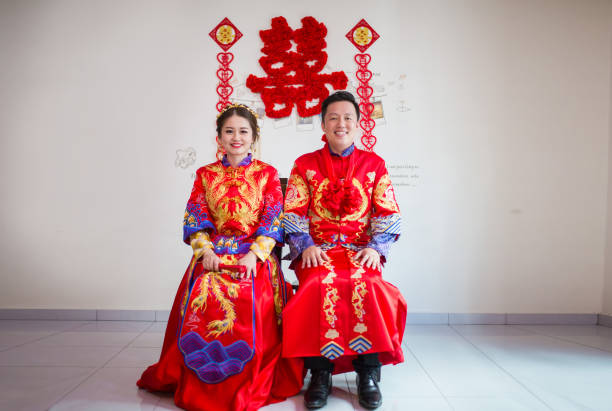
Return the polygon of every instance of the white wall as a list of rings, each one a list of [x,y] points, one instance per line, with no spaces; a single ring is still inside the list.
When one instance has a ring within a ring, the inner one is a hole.
[[[608,176],[607,229],[606,258],[605,267],[605,274],[603,294],[603,307],[602,312],[609,315],[612,315],[612,65],[611,63],[610,78],[611,78],[610,85],[610,123],[609,127],[610,133],[608,161]],[[609,22],[612,26],[612,17]]]
[[[303,16],[312,15],[328,26],[329,68],[354,71],[354,49],[343,36],[363,16],[382,36],[371,49],[375,88],[385,107],[386,123],[374,129],[379,141],[375,149],[392,165],[415,165],[417,178],[397,178],[397,193],[404,218],[404,234],[393,250],[385,276],[401,288],[413,312],[601,312],[603,298],[610,127],[611,5],[610,1],[388,1],[384,7],[368,8],[369,2],[357,1],[353,7],[316,0],[295,5],[281,0],[262,3],[239,1],[231,9],[222,3],[142,1],[58,1],[0,2],[1,99],[0,124],[1,251],[0,308],[168,309],[191,252],[180,242],[182,214],[196,166],[185,169],[174,167],[175,150],[191,146],[197,150],[199,166],[213,160],[216,47],[207,33],[227,15],[245,35],[231,50],[235,54],[236,98],[253,99],[241,84],[249,73],[261,73],[258,31],[269,27],[271,17],[283,15],[295,29]],[[295,117],[289,127],[275,128],[273,120],[263,120],[262,156],[287,177],[293,158],[320,145],[320,132],[296,132]],[[396,110],[403,103],[410,111]]]

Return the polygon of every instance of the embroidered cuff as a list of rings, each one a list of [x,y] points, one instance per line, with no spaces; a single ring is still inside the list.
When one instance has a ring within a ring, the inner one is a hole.
[[[190,235],[189,240],[190,240],[190,244],[193,250],[193,254],[194,254],[196,258],[200,258],[204,252],[205,249],[214,249],[214,245],[210,240],[209,234],[204,231],[199,231]]]
[[[300,256],[305,249],[315,244],[312,238],[309,234],[305,233],[288,233],[286,241],[289,245],[290,249],[289,258],[292,260]]]
[[[384,233],[382,234],[374,234],[369,242],[368,241],[367,247],[371,248],[377,251],[383,257],[387,258],[390,247],[391,244],[396,241],[398,236],[395,234],[388,234]]]
[[[283,223],[284,229],[286,234],[297,233],[309,233],[309,219],[305,216],[301,216],[297,214],[289,212],[284,215]]]
[[[401,233],[401,219],[399,214],[395,213],[386,216],[376,217],[371,217],[370,221],[371,227],[371,232],[373,235],[380,234],[394,234],[399,236]]]
[[[250,246],[250,250],[262,261],[266,261],[273,249],[276,243],[274,239],[266,236],[260,235],[255,240]]]

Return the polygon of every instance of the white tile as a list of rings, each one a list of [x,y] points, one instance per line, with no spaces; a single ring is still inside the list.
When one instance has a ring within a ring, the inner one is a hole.
[[[165,333],[167,326],[167,322],[154,322],[149,326],[151,327],[147,328],[145,332],[158,332]]]
[[[164,333],[158,332],[146,332],[139,335],[130,345],[132,347],[156,347],[161,349],[163,342],[164,337]]]
[[[81,332],[88,331],[111,332],[142,332],[148,329],[152,324],[152,322],[130,321],[96,321],[94,322],[87,323],[73,330]]]
[[[120,351],[120,347],[80,347],[50,346],[42,345],[38,342],[23,345],[0,352],[0,366],[78,366],[93,367],[102,365]]]
[[[109,346],[124,347],[134,340],[140,333],[126,332],[87,332],[67,331],[44,338],[39,341],[41,345],[64,346]]]
[[[46,410],[52,405],[89,376],[96,369],[81,367],[77,368],[65,367],[0,367],[0,410]]]
[[[599,326],[579,325],[521,325],[516,327],[535,333],[557,337],[564,340],[569,341],[612,352],[612,328]]]
[[[502,367],[531,392],[554,409],[610,409],[608,404],[612,404],[612,391],[609,383],[612,379],[612,353],[561,340],[557,338],[532,333],[522,327],[512,327],[514,332],[504,335],[493,327],[489,329],[476,326],[465,326],[457,329],[468,338],[493,360]]]
[[[536,408],[539,404],[537,400],[515,380],[451,328],[442,326],[412,326],[408,331],[404,341],[444,396],[470,396],[474,397],[491,396],[506,396],[521,397],[525,401],[533,403]]]
[[[158,348],[142,347],[129,347],[123,349],[120,353],[109,362],[105,367],[136,367],[144,370],[144,368],[157,362],[162,351]]]
[[[71,330],[88,323],[83,321],[53,321],[43,320],[39,321],[33,320],[0,320],[0,333],[13,331],[18,332],[31,332],[35,331],[40,332],[55,332]]]
[[[419,411],[451,411],[452,409],[443,398],[388,398],[383,394],[383,403],[376,411],[408,411],[412,410]],[[355,410],[367,410],[360,405],[359,404],[357,398],[355,401]]]
[[[29,332],[25,331],[0,331],[0,349],[4,349],[31,342],[36,341],[54,334],[57,332],[51,331],[33,331]]]
[[[65,411],[72,410],[76,411],[87,410],[111,411],[134,410],[152,410],[159,401],[159,396],[137,388],[136,383],[142,371],[135,368],[102,368],[60,401],[49,409],[53,411]]]
[[[160,399],[154,409],[155,411],[168,410],[183,410],[176,406],[174,402],[174,398],[173,394],[169,393],[155,393]]]
[[[550,411],[550,409],[544,402],[540,402],[539,406],[532,401],[525,403],[522,397],[502,396],[497,397],[448,397],[447,400],[451,405],[453,410],[458,411],[490,410],[493,411],[532,411],[537,410]]]

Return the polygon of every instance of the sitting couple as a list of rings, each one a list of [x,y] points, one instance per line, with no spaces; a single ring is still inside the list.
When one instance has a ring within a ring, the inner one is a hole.
[[[383,402],[379,387],[381,365],[403,362],[401,343],[406,319],[406,304],[398,289],[382,279],[382,267],[390,246],[400,235],[400,217],[391,182],[383,160],[375,154],[355,148],[354,141],[358,130],[359,106],[349,92],[335,92],[322,103],[321,118],[325,147],[296,159],[289,178],[284,204],[277,171],[269,165],[251,157],[251,149],[260,136],[256,116],[248,107],[236,104],[227,107],[217,118],[217,141],[225,153],[222,160],[200,168],[186,208],[183,240],[193,247],[193,257],[180,285],[171,311],[159,362],[149,367],[138,382],[138,386],[149,390],[173,392],[176,405],[189,410],[254,410],[297,394],[302,387],[306,369],[310,369],[311,377],[303,399],[307,408],[316,409],[325,406],[332,384],[332,375],[356,370],[359,404],[368,409],[378,408]],[[285,280],[273,250],[276,244],[285,241],[290,245],[291,266],[300,282],[296,295]]]

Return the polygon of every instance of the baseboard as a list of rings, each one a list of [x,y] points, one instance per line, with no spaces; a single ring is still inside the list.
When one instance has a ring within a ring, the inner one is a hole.
[[[599,325],[612,327],[612,316],[601,314],[574,314],[570,313],[556,314],[523,313],[519,314],[505,313],[407,313],[407,325],[476,325],[480,324],[485,325],[534,325],[538,324],[555,325]],[[58,320],[81,321],[157,321],[161,322],[168,321],[170,310],[101,310],[37,309],[0,309],[0,320]]]
[[[55,320],[78,321],[146,321],[150,322],[155,321],[168,321],[169,314],[169,310],[91,310],[69,309],[0,309],[0,320]]]
[[[497,324],[502,325],[534,325],[538,324],[555,325],[594,325],[598,324],[598,314],[585,314],[563,313],[548,314],[532,313],[522,313],[520,314],[510,313],[407,313],[407,325],[493,325]],[[608,316],[610,324],[612,324],[612,317]]]
[[[600,314],[598,316],[598,320],[597,324],[603,326],[612,328],[612,315]]]

